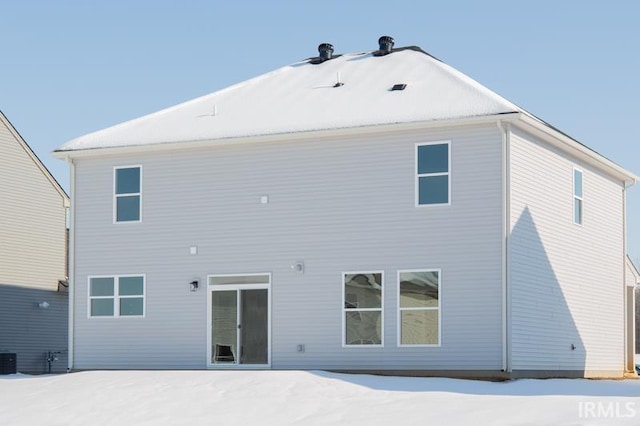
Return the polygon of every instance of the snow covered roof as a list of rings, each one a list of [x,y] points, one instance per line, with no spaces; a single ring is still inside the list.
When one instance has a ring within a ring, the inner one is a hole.
[[[57,152],[210,140],[359,127],[386,124],[419,122],[474,117],[524,111],[465,75],[416,47],[398,48],[385,55],[378,55],[379,51],[340,55],[324,61],[309,59],[283,67],[274,71],[190,101],[71,140],[58,148]],[[396,84],[407,85],[403,90],[391,90]]]

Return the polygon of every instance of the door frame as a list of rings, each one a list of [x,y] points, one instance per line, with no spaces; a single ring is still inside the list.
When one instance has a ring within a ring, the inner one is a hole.
[[[271,273],[240,273],[236,274],[211,274],[207,275],[206,295],[207,301],[206,351],[206,366],[210,369],[263,369],[271,367],[271,307],[272,303],[271,292]],[[257,290],[260,289],[267,289],[267,364],[250,364],[230,363],[216,364],[212,362],[212,293],[215,291],[229,291],[234,290],[240,294],[240,290]],[[210,285],[212,277],[220,278],[223,277],[250,277],[252,276],[268,276],[268,283],[222,284]]]

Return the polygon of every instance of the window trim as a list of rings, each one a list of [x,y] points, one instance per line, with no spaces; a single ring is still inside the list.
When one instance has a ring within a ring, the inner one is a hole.
[[[343,348],[379,348],[384,347],[385,340],[384,337],[385,332],[384,325],[384,296],[385,284],[384,271],[380,270],[369,270],[361,271],[344,271],[341,273],[342,299],[341,303],[342,327],[342,333],[341,342]],[[354,275],[355,274],[381,274],[381,293],[380,308],[372,308],[350,309],[345,309],[346,295],[345,275]],[[380,312],[381,316],[381,344],[361,344],[359,345],[347,344],[346,339],[346,313],[356,311],[361,312]]]
[[[87,277],[87,318],[92,319],[135,318],[146,318],[146,274],[133,274],[105,275],[91,275]],[[143,283],[142,295],[119,295],[119,282],[120,278],[130,278],[132,277],[142,277]],[[101,278],[113,278],[114,282],[114,296],[91,296],[91,280]],[[114,315],[110,316],[106,315],[91,316],[91,301],[94,299],[113,299],[114,307]],[[133,298],[138,298],[142,296],[142,315],[120,315],[120,299]]]
[[[139,165],[133,165],[113,166],[113,222],[115,224],[142,223],[143,203],[142,191],[143,189],[143,166],[138,164]],[[117,194],[117,170],[124,169],[131,169],[134,168],[138,168],[140,172],[139,192],[135,193]],[[130,197],[133,196],[139,196],[139,220],[119,221],[117,219],[117,204],[118,198],[126,197]]]
[[[420,208],[426,207],[451,206],[451,140],[440,140],[442,141],[424,142],[415,143],[414,156],[414,199],[415,207]],[[448,157],[447,172],[429,173],[424,173],[422,174],[418,173],[418,164],[419,154],[418,156],[419,147],[430,145],[443,145],[447,144]],[[438,203],[420,204],[419,195],[419,182],[421,177],[434,177],[436,176],[447,176],[448,178],[447,185],[448,183],[447,203]]]
[[[572,180],[573,180],[572,214],[573,218],[572,219],[574,225],[582,226],[584,221],[584,173],[582,169],[573,166]],[[576,195],[576,172],[580,173],[580,180],[582,192],[581,196]],[[580,221],[576,222],[576,200],[580,200],[580,215],[579,220]]]
[[[442,347],[442,283],[443,281],[441,268],[423,268],[421,269],[405,269],[397,271],[397,347]],[[437,308],[430,307],[410,308],[402,308],[400,305],[400,277],[401,273],[412,273],[415,272],[438,272],[438,304]],[[402,311],[406,310],[438,310],[438,344],[402,344]]]

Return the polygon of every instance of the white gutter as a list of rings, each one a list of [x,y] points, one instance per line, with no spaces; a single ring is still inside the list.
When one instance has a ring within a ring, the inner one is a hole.
[[[229,145],[248,143],[297,140],[311,138],[330,138],[356,136],[391,132],[453,127],[469,125],[495,125],[496,120],[515,120],[520,113],[514,112],[510,113],[449,119],[373,125],[354,127],[269,134],[213,138],[213,139],[174,142],[161,142],[136,145],[101,147],[61,151],[53,151],[52,156],[62,159],[104,155],[127,154],[152,151],[157,152]]]
[[[509,323],[510,319],[509,268],[509,247],[510,225],[510,135],[510,124],[499,120],[497,124],[502,133],[502,199],[503,209],[502,220],[503,224],[502,231],[502,334],[502,371],[509,373],[511,372],[511,352],[510,347],[511,343],[509,334],[510,330]]]
[[[70,167],[70,198],[71,202],[69,224],[69,253],[68,290],[69,294],[68,305],[68,365],[67,372],[71,372],[74,364],[74,316],[75,294],[75,207],[76,203],[75,190],[75,166],[73,160],[67,157],[67,161]]]
[[[299,140],[309,138],[330,138],[354,136],[406,130],[416,130],[471,125],[493,125],[497,121],[514,124],[522,128],[567,153],[621,180],[639,182],[640,178],[599,154],[540,120],[524,112],[515,111],[506,113],[469,117],[373,125],[365,125],[356,127],[329,129],[323,129],[259,135],[235,136],[223,136],[209,139],[166,142],[161,141],[136,145],[111,146],[80,148],[72,150],[54,151],[51,155],[60,159],[77,158],[87,156],[126,154],[141,152],[159,152],[180,149],[190,149],[223,145],[263,142]]]
[[[551,127],[547,124],[527,114],[520,114],[518,122],[524,124],[524,128],[533,134],[541,138],[545,141],[565,152],[625,182],[631,181],[634,183],[638,182],[640,178],[603,156],[581,144],[575,140],[559,131]]]

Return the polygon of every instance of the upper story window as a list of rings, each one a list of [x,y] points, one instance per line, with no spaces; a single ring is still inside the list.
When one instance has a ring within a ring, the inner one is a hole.
[[[416,145],[416,206],[433,205],[448,205],[450,202],[450,142],[435,142],[433,143],[424,143]]]
[[[373,345],[380,346],[384,343],[382,337],[383,329],[383,307],[382,296],[383,276],[382,272],[360,272],[356,273],[343,273],[343,343],[347,346]]]
[[[573,176],[573,214],[574,218],[573,220],[575,224],[582,224],[583,218],[583,175],[582,171],[578,169],[574,169]]]
[[[114,223],[131,222],[141,222],[141,188],[142,166],[126,166],[124,167],[116,167],[114,170]]]
[[[139,275],[135,276],[123,276],[89,277],[89,317],[112,317],[135,316],[144,316],[144,295],[145,279],[144,275]]]

